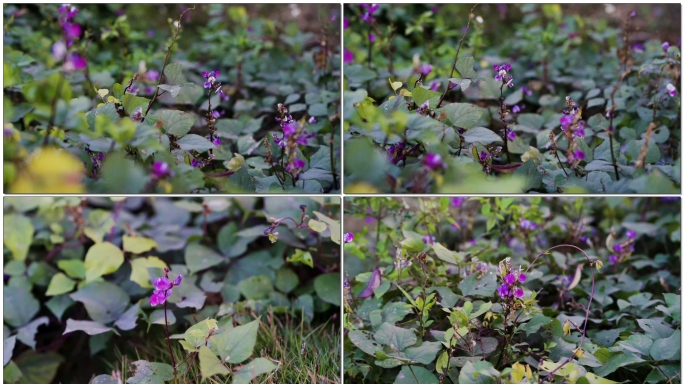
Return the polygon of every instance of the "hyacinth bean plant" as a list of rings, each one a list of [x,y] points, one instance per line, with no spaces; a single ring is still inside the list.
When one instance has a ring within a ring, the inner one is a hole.
[[[269,192],[329,193],[340,189],[339,81],[340,51],[339,10],[331,5],[282,6],[199,4],[188,7],[177,5],[126,4],[4,5],[4,188],[11,193],[84,193],[162,193]]]
[[[680,304],[681,208],[680,198],[384,198],[346,198],[344,230],[354,238],[344,245],[344,359],[345,381],[350,383],[493,384],[571,383],[581,384],[642,383],[672,383],[681,381],[681,308]]]
[[[4,383],[35,383],[234,383],[267,382],[310,383],[312,377],[330,383],[340,383],[339,319],[341,278],[339,272],[341,235],[339,199],[281,198],[111,198],[51,197],[41,198],[7,197],[4,206]]]
[[[676,193],[680,188],[680,22],[662,23],[659,15],[679,13],[680,5],[593,6],[546,4],[464,4],[422,5],[356,4],[345,7],[343,60],[345,82],[344,89],[345,191],[349,193],[459,193],[543,192],[548,193]]]

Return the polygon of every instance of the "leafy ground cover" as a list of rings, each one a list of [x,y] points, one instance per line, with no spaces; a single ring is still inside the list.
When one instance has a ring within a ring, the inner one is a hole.
[[[349,198],[345,199],[344,238],[344,356],[345,382],[416,383],[426,384],[447,383],[571,383],[586,384],[635,383],[672,383],[681,381],[681,269],[681,205],[679,198]]]
[[[680,188],[681,99],[680,78],[680,5],[621,5],[595,6],[544,4],[520,4],[370,5],[346,5],[344,17],[344,92],[345,190],[349,193],[386,192],[409,193],[472,193],[533,192],[556,193],[676,193]]]
[[[184,383],[317,382],[340,383],[340,362],[340,199],[295,197],[247,198],[42,198],[7,197],[4,202],[4,286],[3,297],[4,383]]]
[[[277,192],[326,193],[339,190],[340,155],[339,114],[340,53],[339,10],[334,5],[248,6],[218,4],[198,4],[193,6],[138,4],[90,5],[27,4],[4,6],[4,100],[4,188],[11,193],[152,193]]]

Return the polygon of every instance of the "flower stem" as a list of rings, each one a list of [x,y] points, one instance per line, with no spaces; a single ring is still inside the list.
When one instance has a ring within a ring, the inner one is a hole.
[[[170,340],[168,327],[167,310],[167,304],[165,300],[164,303],[164,309],[165,329],[166,339],[170,354],[172,362],[173,369],[174,375],[174,379],[177,379],[177,371],[176,366],[175,359],[171,345]]]

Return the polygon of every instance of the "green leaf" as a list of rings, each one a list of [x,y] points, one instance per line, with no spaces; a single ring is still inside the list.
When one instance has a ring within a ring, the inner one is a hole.
[[[414,89],[412,93],[413,101],[420,107],[424,102],[429,101],[429,108],[434,109],[437,105],[441,96],[441,93],[433,91],[423,88],[419,86]]]
[[[500,136],[489,129],[482,127],[476,127],[466,131],[462,136],[466,142],[471,143],[479,143],[483,145],[488,145],[492,143],[504,143]]]
[[[421,346],[417,347],[410,347],[405,350],[405,354],[406,358],[410,359],[411,363],[430,364],[436,357],[439,352],[442,348],[443,344],[440,342],[423,342]]]
[[[70,259],[66,260],[59,260],[56,265],[70,277],[77,279],[85,279],[86,273],[84,262],[82,260],[74,259]]]
[[[123,235],[123,250],[126,252],[130,252],[136,254],[141,254],[149,251],[158,246],[154,240],[148,238],[136,236],[131,236]]]
[[[88,282],[92,281],[97,278],[104,275],[116,272],[123,263],[124,259],[123,252],[113,244],[109,242],[104,242],[93,245],[88,251],[85,258],[86,280]]]
[[[201,153],[208,151],[210,149],[216,148],[216,146],[207,139],[201,136],[194,134],[188,134],[177,141],[177,143],[181,149],[188,151],[193,150],[197,151]]]
[[[494,384],[498,382],[496,379],[502,375],[493,367],[493,365],[487,361],[482,361],[474,362],[468,361],[461,370],[459,377],[459,384]]]
[[[203,380],[212,376],[219,375],[225,375],[229,374],[229,371],[209,348],[205,346],[201,346],[199,349],[199,354],[200,370]]]
[[[166,309],[166,319],[165,316],[165,309],[160,309],[154,311],[150,314],[148,319],[149,323],[154,324],[158,324],[163,325],[167,324],[171,325],[176,323],[176,318],[172,310]],[[184,340],[180,340],[181,344],[188,343]]]
[[[35,336],[40,326],[48,324],[49,320],[47,316],[43,316],[34,320],[18,329],[17,334],[17,338],[24,344],[34,349],[36,345]]]
[[[159,120],[163,122],[163,127],[166,133],[180,137],[187,134],[195,123],[195,117],[191,114],[182,111],[174,110],[162,110],[156,113]]]
[[[90,318],[95,321],[103,324],[107,324],[119,319],[129,305],[130,299],[127,293],[117,285],[102,281],[98,281],[86,285],[82,287],[77,291],[69,295],[74,300],[83,303]]]
[[[34,227],[30,220],[25,216],[17,214],[5,215],[3,221],[4,226],[3,235],[3,240],[6,247],[11,251],[12,255],[15,260],[25,260],[32,242],[34,233]]]
[[[170,93],[172,98],[175,98],[179,94],[182,89],[182,86],[178,85],[172,85],[162,84],[158,86],[158,88]]]
[[[150,101],[149,99],[142,97],[136,96],[128,93],[123,96],[122,104],[126,112],[130,115],[134,114],[140,108],[144,114],[146,109]]]
[[[173,379],[173,367],[170,365],[162,363],[153,363],[143,360],[139,360],[132,363],[135,366],[134,371],[134,376],[130,378],[126,381],[126,384],[162,384]]]
[[[286,262],[291,263],[302,263],[312,268],[313,268],[313,260],[310,252],[305,252],[300,249],[296,249],[293,255],[286,258]]]
[[[371,356],[375,356],[378,351],[382,351],[382,347],[375,341],[371,338],[371,334],[368,332],[356,330],[348,332],[348,336],[352,344]]]
[[[232,384],[249,384],[254,379],[260,375],[271,372],[279,367],[265,358],[256,358],[248,364],[244,366],[238,371],[234,374]]]
[[[200,346],[204,346],[206,341],[210,334],[216,333],[218,330],[218,322],[214,319],[206,319],[188,328],[184,334],[184,340],[188,343],[195,348],[199,348]]]
[[[199,271],[221,264],[225,260],[222,256],[213,250],[196,242],[193,242],[188,245],[185,250],[185,259],[188,270],[193,274]]]
[[[316,277],[314,281],[314,288],[319,298],[328,303],[338,306],[341,304],[340,298],[341,282],[339,273],[328,273]]]
[[[413,329],[407,329],[395,326],[388,323],[383,323],[377,330],[374,336],[375,340],[381,344],[389,346],[391,349],[401,351],[417,342],[417,337]]]
[[[458,287],[464,296],[469,296],[492,297],[496,291],[497,287],[496,275],[490,272],[479,279],[477,274],[472,274],[459,283]]]
[[[637,363],[643,362],[644,360],[634,355],[627,355],[623,353],[619,353],[614,355],[602,366],[594,369],[594,373],[601,377],[604,377],[614,372],[619,368],[625,366]]]
[[[299,283],[299,279],[298,275],[288,268],[282,266],[276,273],[276,278],[275,285],[278,290],[284,293],[289,293],[296,288]]]
[[[90,335],[95,335],[111,331],[117,332],[112,328],[108,327],[100,323],[93,321],[82,321],[71,319],[67,320],[66,328],[63,334],[67,334],[76,331],[82,331]]]
[[[448,117],[454,127],[469,129],[475,127],[483,114],[483,110],[475,105],[467,103],[452,103],[443,107]]]
[[[131,261],[131,275],[130,280],[136,283],[143,288],[152,288],[151,279],[149,273],[148,268],[157,268],[162,269],[168,267],[167,264],[156,256],[152,256],[144,258],[136,258]]]
[[[99,375],[94,378],[89,384],[118,384],[119,380],[115,379],[113,376],[105,374],[101,375]]]
[[[680,341],[681,331],[677,329],[670,337],[661,339],[655,340],[650,350],[650,355],[656,360],[672,360],[679,357],[680,353],[681,345],[681,339]]]
[[[19,382],[23,375],[22,374],[17,364],[13,361],[9,361],[5,366],[3,370],[3,381],[6,383],[15,383]]]
[[[585,377],[589,383],[590,384],[618,384],[618,382],[602,378],[592,373],[587,373]]]
[[[239,364],[248,359],[253,354],[253,350],[255,345],[260,322],[260,317],[244,325],[231,328],[219,335],[216,341],[217,350],[222,360],[232,364]]]
[[[407,366],[403,366],[401,369],[394,382],[394,384],[437,384],[440,382],[434,374],[423,367],[419,366],[413,366],[410,368]]]
[[[62,356],[55,352],[37,353],[30,349],[15,359],[17,366],[23,375],[20,381],[21,384],[40,384],[51,383],[55,376],[59,366],[64,360]]]
[[[56,273],[52,278],[46,292],[46,296],[54,296],[66,293],[72,291],[76,283],[64,274],[62,273]]]
[[[462,78],[469,78],[471,79],[477,76],[477,72],[473,70],[474,62],[474,57],[462,57],[457,60],[456,65],[456,69]]]
[[[310,219],[308,223],[309,228],[314,231],[319,232],[323,232],[327,229],[327,225],[325,223],[312,219]]]
[[[250,277],[241,281],[238,285],[239,290],[246,299],[251,300],[260,300],[269,297],[273,290],[273,286],[271,280],[268,276],[260,275]]]
[[[340,220],[336,220],[329,217],[317,211],[313,211],[314,215],[316,216],[318,220],[323,222],[327,225],[330,230],[331,240],[337,244],[341,244],[341,227]]]
[[[454,264],[458,264],[458,262],[463,260],[463,254],[459,253],[460,252],[451,251],[446,248],[440,243],[435,243],[432,247],[432,249],[435,253],[438,258],[448,263]]]
[[[181,85],[186,83],[187,81],[182,74],[183,65],[177,63],[173,63],[167,65],[164,70],[164,74],[170,84],[175,85]]]
[[[17,328],[26,324],[37,314],[40,309],[40,303],[27,289],[22,286],[14,286],[8,285],[4,287],[3,294],[3,313],[4,321],[11,326]]]

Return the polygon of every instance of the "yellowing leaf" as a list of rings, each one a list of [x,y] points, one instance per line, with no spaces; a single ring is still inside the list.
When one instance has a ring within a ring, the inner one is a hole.
[[[566,320],[566,321],[563,326],[563,330],[564,336],[570,333],[571,331],[571,324],[569,320]]]
[[[603,265],[602,261],[598,260],[596,260],[595,263],[596,268],[600,273],[600,270]]]
[[[158,246],[154,240],[148,238],[136,236],[131,236],[123,235],[123,247],[124,251],[133,253],[135,254],[139,254],[147,252]]]
[[[327,229],[327,225],[325,223],[312,219],[310,219],[308,223],[309,228],[314,231],[319,232],[323,232]]]
[[[102,98],[103,98],[109,94],[109,90],[107,89],[101,89],[97,90],[98,95]]]
[[[401,82],[392,82],[391,78],[388,78],[390,85],[394,91],[402,87],[403,83]]]
[[[49,284],[47,289],[46,296],[54,296],[70,292],[74,288],[76,283],[71,279],[61,272],[54,275],[51,280]]]
[[[167,264],[156,256],[151,256],[146,258],[137,258],[131,261],[132,270],[130,279],[137,284],[143,288],[152,288],[152,285],[150,283],[150,278],[148,268],[167,268]]]
[[[228,170],[235,171],[237,171],[244,166],[245,160],[243,156],[239,154],[236,153],[234,157],[230,160],[227,166]]]
[[[25,167],[17,175],[17,177],[9,189],[9,193],[28,193],[51,194],[60,194],[69,193],[80,194],[85,192],[82,182],[84,171],[84,166],[81,161],[66,150],[49,148],[36,151],[29,159]]]
[[[113,244],[108,242],[103,242],[93,245],[88,251],[85,258],[86,282],[92,281],[101,276],[116,272],[123,263],[124,260],[123,253],[120,249]]]
[[[528,378],[532,378],[531,368],[527,365],[519,363],[521,362],[517,362],[512,365],[513,372],[511,372],[511,376],[514,381],[512,382],[517,384],[522,381],[526,374]]]
[[[586,357],[585,353],[584,353],[583,349],[579,348],[575,350],[574,349],[575,355],[576,357],[581,358]]]
[[[617,384],[618,382],[602,378],[592,373],[587,373],[585,377],[589,382],[591,384]]]

